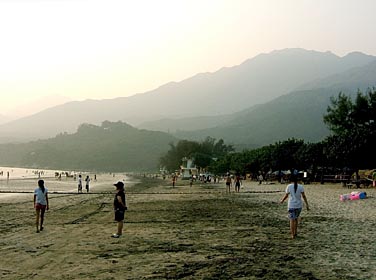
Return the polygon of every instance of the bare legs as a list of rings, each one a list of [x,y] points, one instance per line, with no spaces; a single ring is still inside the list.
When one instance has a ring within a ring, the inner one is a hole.
[[[36,231],[38,234],[39,230],[39,223],[40,209],[36,209]]]
[[[292,238],[293,240],[297,235],[298,219],[292,219],[294,220],[290,220],[290,230]]]
[[[36,209],[36,230],[37,234],[40,230],[43,230],[43,225],[44,219],[45,209]],[[39,226],[39,219],[40,221],[40,229]]]
[[[41,209],[40,225],[40,229],[42,232],[43,228],[43,224],[44,220],[45,209]]]

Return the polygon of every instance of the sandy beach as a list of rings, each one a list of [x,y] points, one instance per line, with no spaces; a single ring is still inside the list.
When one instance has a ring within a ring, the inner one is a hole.
[[[190,189],[188,181],[179,181],[176,187],[172,188],[168,180],[145,178],[133,179],[121,174],[99,174],[96,182],[92,181],[90,194],[76,194],[76,182],[72,179],[45,178],[46,185],[50,192],[50,210],[46,213],[45,230],[39,234],[35,232],[32,195],[37,179],[13,179],[8,182],[0,181],[0,190],[30,191],[22,194],[0,194],[0,234],[0,279],[7,279],[315,279],[376,279],[376,239],[375,189],[361,189],[368,194],[368,199],[342,202],[338,199],[340,195],[351,191],[339,185],[306,185],[305,189],[311,210],[304,209],[297,239],[290,239],[287,215],[287,204],[278,204],[286,185],[259,185],[255,182],[244,182],[240,193],[226,194],[224,182],[217,184],[196,183]],[[123,235],[120,239],[112,239],[111,235],[117,229],[113,218],[112,204],[114,191],[113,182],[126,179],[126,187],[128,208]]]

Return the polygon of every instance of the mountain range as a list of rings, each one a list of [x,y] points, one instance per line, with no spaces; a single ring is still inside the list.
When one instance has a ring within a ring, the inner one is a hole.
[[[331,96],[337,96],[340,90],[352,93],[358,88],[363,89],[374,86],[376,74],[375,65],[376,57],[356,52],[340,57],[330,52],[320,52],[301,49],[285,49],[265,54],[261,54],[237,66],[223,68],[213,73],[202,73],[182,81],[169,83],[149,92],[132,96],[103,100],[90,100],[70,102],[44,110],[36,114],[0,125],[0,142],[23,141],[52,137],[62,132],[74,133],[81,123],[99,124],[106,120],[111,121],[123,121],[140,128],[170,132],[179,137],[195,139],[211,136],[217,138],[222,138],[240,147],[248,147],[257,146],[292,137],[297,137],[312,141],[316,141],[327,135],[328,131],[321,120]]]
[[[301,87],[310,89],[300,89],[279,97],[271,101],[239,112],[226,117],[225,121],[221,120],[213,127],[205,129],[196,129],[192,131],[177,130],[174,135],[179,138],[198,140],[203,139],[208,135],[215,138],[223,138],[226,142],[234,144],[238,148],[249,148],[258,147],[278,141],[294,137],[303,139],[307,141],[314,142],[322,140],[325,136],[329,135],[329,131],[323,121],[323,117],[330,103],[331,96],[337,97],[340,92],[354,97],[359,89],[364,93],[371,87],[376,86],[376,60],[363,66],[350,69],[344,72],[321,79]],[[187,121],[185,118],[181,120],[169,120],[169,125],[177,128]],[[153,129],[153,123],[149,123],[143,128]],[[161,131],[166,131],[157,122],[156,124]]]

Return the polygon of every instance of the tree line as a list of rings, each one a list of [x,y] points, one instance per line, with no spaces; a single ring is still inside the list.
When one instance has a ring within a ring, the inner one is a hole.
[[[376,117],[376,91],[374,87],[364,94],[359,91],[354,99],[340,92],[338,97],[332,97],[326,113],[323,117],[324,122],[331,131],[331,135],[317,143],[307,143],[300,139],[292,138],[256,149],[234,152],[232,145],[226,145],[222,139],[217,141],[211,137],[201,142],[181,140],[176,144],[170,144],[170,150],[160,159],[160,163],[169,171],[174,171],[180,166],[182,158],[187,157],[193,158],[197,167],[211,172],[215,174],[223,174],[230,171],[244,174],[251,173],[286,170],[308,170],[313,174],[328,172],[356,172],[360,169],[375,168],[376,149],[375,145]]]

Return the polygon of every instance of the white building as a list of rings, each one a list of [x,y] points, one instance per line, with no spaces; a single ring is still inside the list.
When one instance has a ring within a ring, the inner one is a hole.
[[[180,168],[180,172],[182,179],[189,179],[192,175],[196,176],[198,174],[198,170],[197,169],[193,163],[193,159],[184,157],[182,160],[182,165]]]

